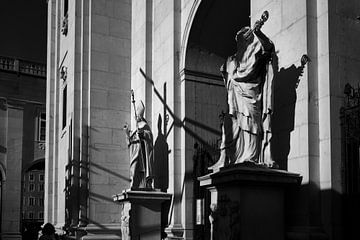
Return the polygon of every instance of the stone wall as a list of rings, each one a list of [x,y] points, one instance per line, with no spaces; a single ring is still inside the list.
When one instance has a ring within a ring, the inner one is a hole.
[[[129,187],[128,152],[124,135],[122,131],[124,123],[130,121],[130,53],[131,49],[130,40],[130,2],[126,0],[122,1],[109,1],[69,1],[68,22],[68,30],[66,35],[61,32],[61,28],[64,17],[62,1],[48,1],[48,77],[47,100],[47,113],[50,117],[47,123],[48,127],[47,131],[46,178],[45,221],[50,221],[60,228],[67,224],[77,227],[88,226],[89,232],[98,231],[100,227],[119,223],[120,211],[119,206],[112,202],[112,196]],[[66,112],[63,113],[64,86],[67,90]],[[67,68],[67,79],[61,78],[60,71],[62,66]],[[64,199],[69,193],[71,204]],[[65,177],[69,180],[68,185],[64,181]],[[69,211],[69,217],[66,217],[65,211]],[[66,188],[68,193],[63,192]],[[63,114],[65,121],[63,125]]]

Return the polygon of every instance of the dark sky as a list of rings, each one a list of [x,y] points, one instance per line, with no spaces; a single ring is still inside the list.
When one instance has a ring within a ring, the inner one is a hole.
[[[0,23],[1,28],[0,37],[0,56],[5,56],[18,58],[42,63],[46,63],[47,35],[47,0],[0,0]]]

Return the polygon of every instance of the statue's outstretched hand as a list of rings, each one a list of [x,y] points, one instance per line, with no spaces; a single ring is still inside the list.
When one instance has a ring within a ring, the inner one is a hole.
[[[259,20],[257,20],[254,25],[254,32],[260,31],[261,28],[264,24],[264,22]]]

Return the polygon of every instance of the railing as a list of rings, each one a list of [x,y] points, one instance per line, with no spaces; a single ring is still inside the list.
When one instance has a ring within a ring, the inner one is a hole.
[[[0,56],[0,70],[2,70],[14,72],[40,77],[46,77],[46,66],[47,65],[38,63],[12,58]]]

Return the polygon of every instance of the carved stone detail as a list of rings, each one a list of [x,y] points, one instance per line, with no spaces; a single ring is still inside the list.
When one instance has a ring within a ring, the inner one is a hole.
[[[64,16],[62,23],[61,30],[62,34],[66,36],[68,32],[68,16],[66,16],[68,15]]]
[[[67,77],[67,67],[66,66],[62,66],[60,72],[60,78],[64,80],[62,81],[66,81]]]
[[[240,231],[241,227],[240,214],[240,205],[238,201],[232,201],[225,195],[221,195],[218,201],[218,204],[213,203],[210,207],[211,212],[209,218],[211,226],[211,240],[239,240],[241,232]]]
[[[124,203],[122,208],[121,215],[121,229],[122,239],[125,240],[131,240],[130,227],[130,204],[128,203]]]

